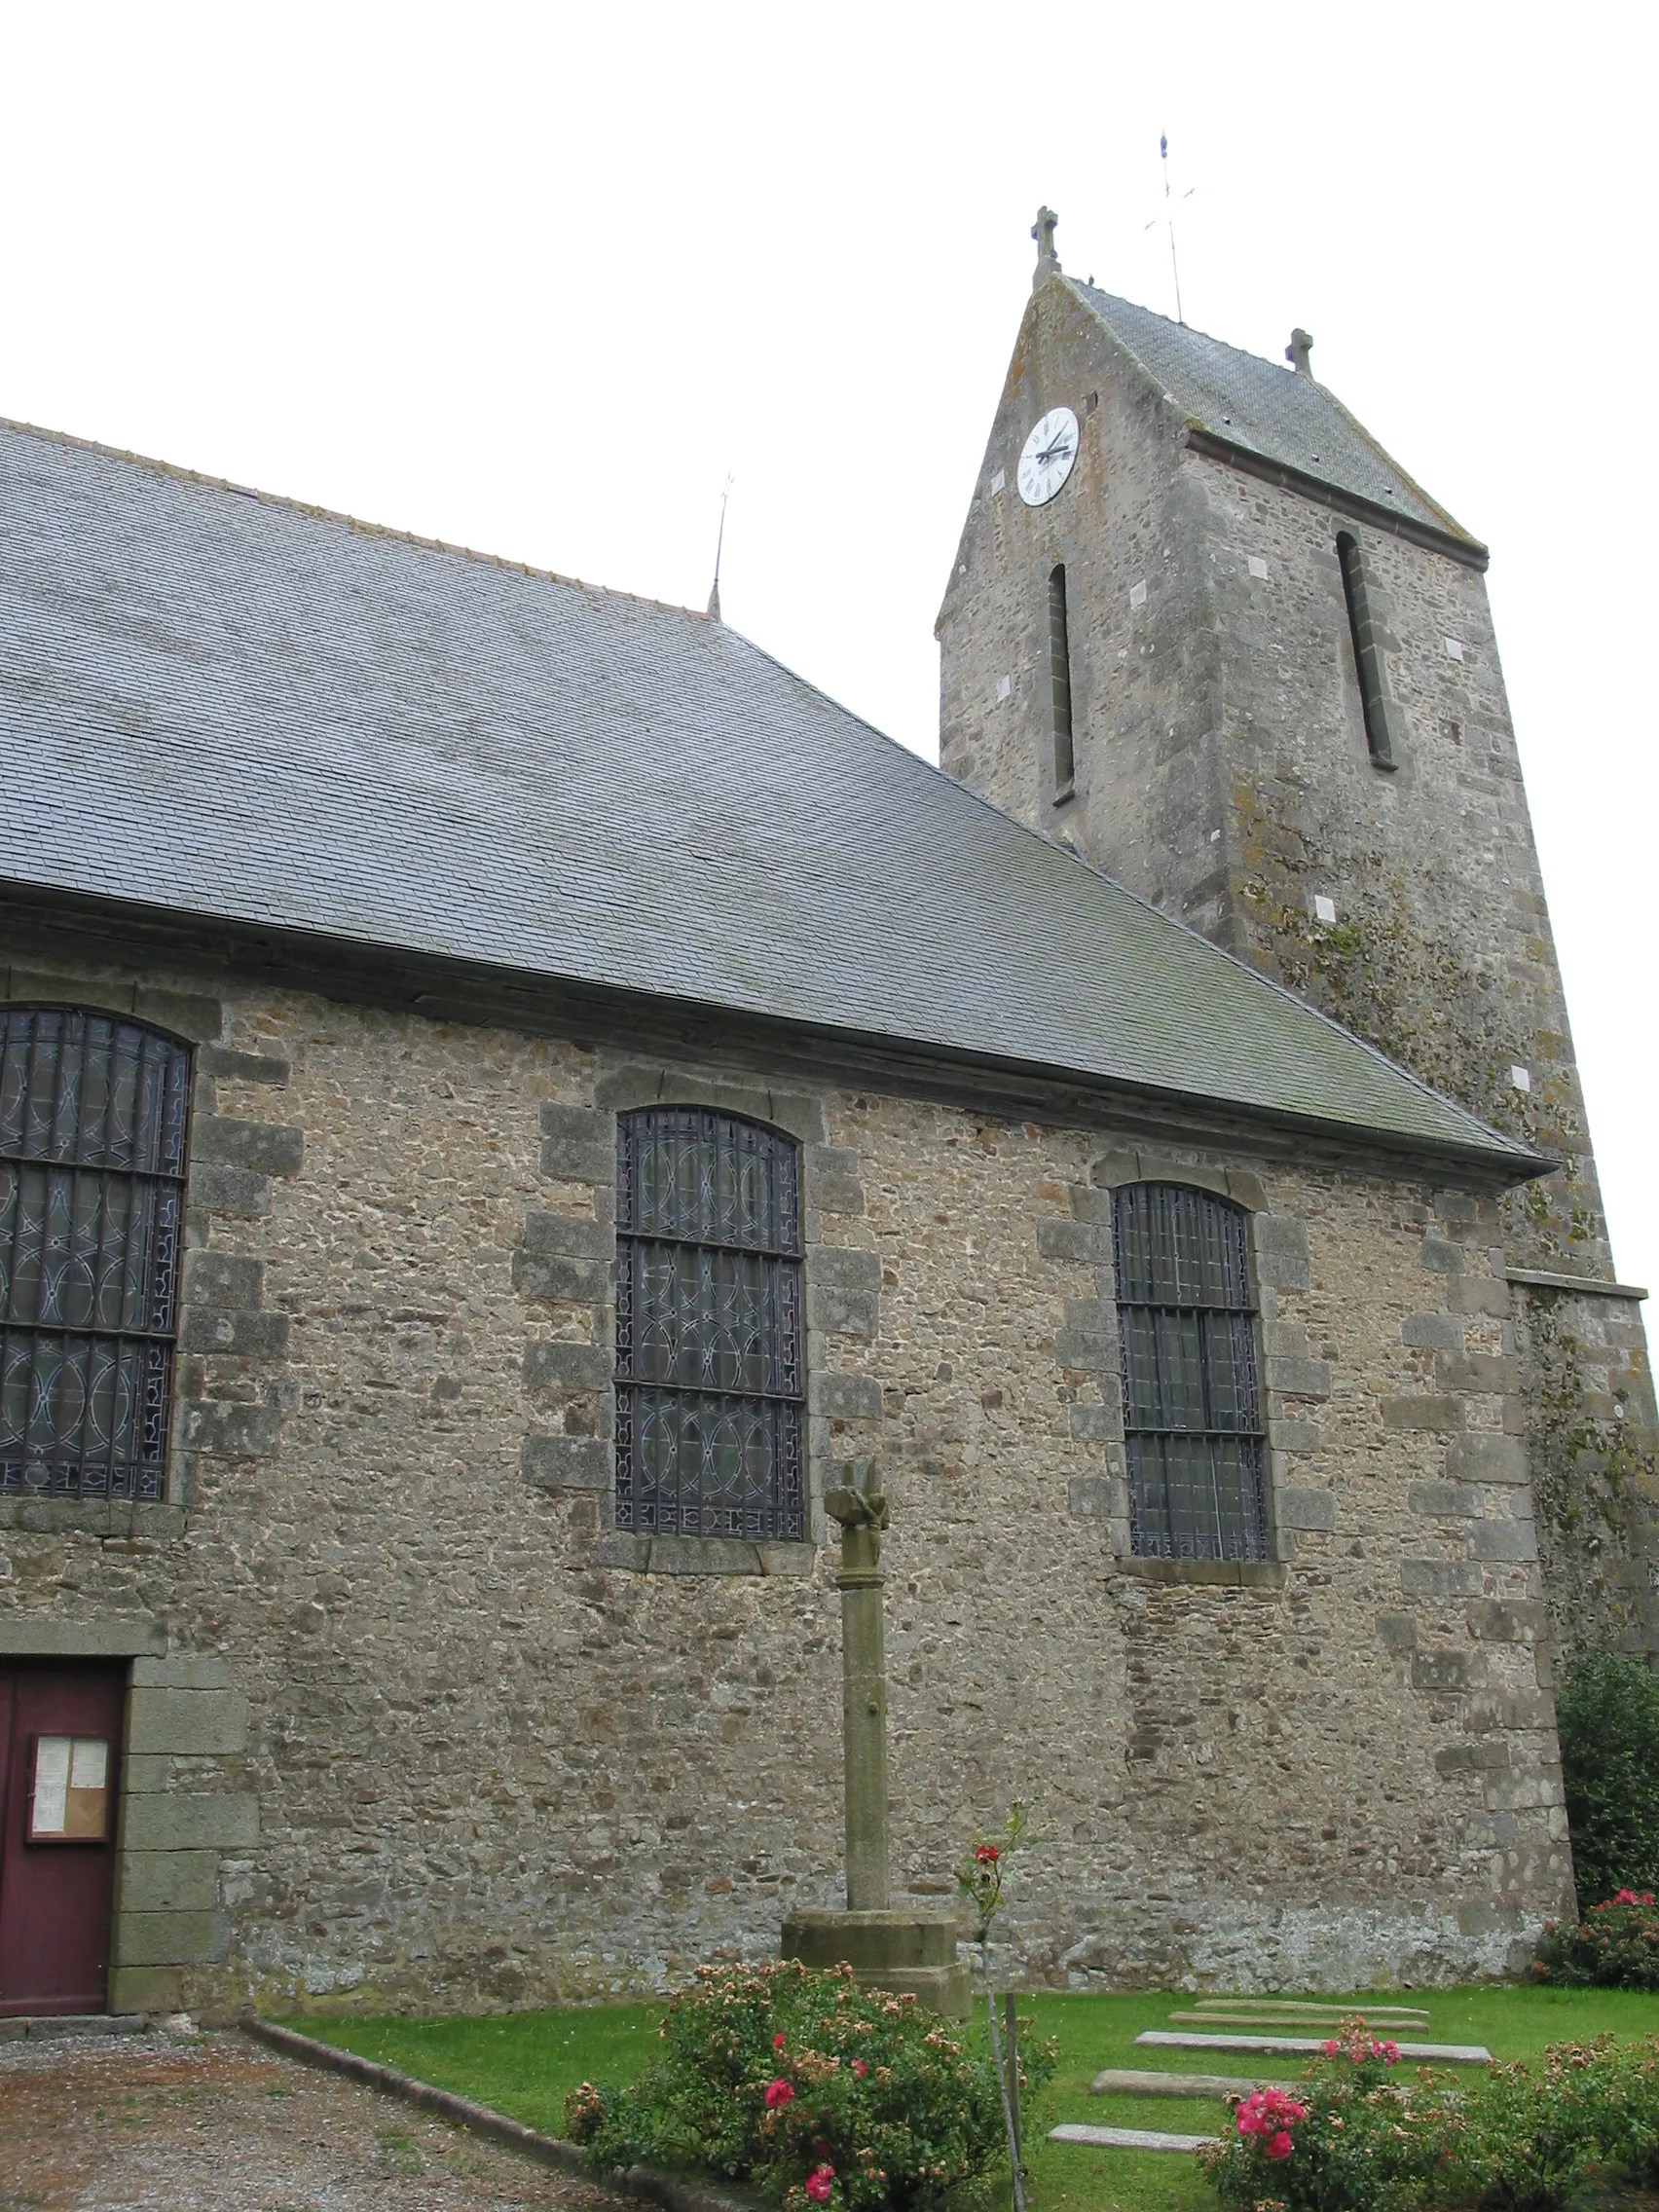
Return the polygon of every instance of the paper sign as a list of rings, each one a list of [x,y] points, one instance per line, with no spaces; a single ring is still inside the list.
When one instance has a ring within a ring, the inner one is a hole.
[[[108,1791],[109,1743],[104,1739],[42,1736],[36,1739],[33,1786],[28,1835],[30,1841],[104,1841],[108,1832]]]

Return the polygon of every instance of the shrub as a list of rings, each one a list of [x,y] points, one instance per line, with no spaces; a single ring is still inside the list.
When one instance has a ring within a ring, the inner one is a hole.
[[[671,2001],[659,2032],[667,2047],[662,2061],[623,2091],[584,2084],[566,2103],[567,2125],[594,2167],[606,2171],[635,2163],[690,2168],[754,2185],[793,2212],[824,2205],[849,2212],[931,2212],[955,2196],[974,2194],[1006,2153],[996,2066],[976,2037],[921,2009],[912,1999],[858,1990],[847,1968],[815,1973],[794,1961],[702,1969],[692,1988]],[[1033,2046],[1022,2051],[1021,2089],[1038,2087],[1053,2073],[1054,2048]]]
[[[1570,1672],[1557,1701],[1564,1785],[1580,1900],[1609,1899],[1620,1888],[1659,1890],[1659,1680],[1641,1659],[1603,1649],[1585,1656]]]
[[[1551,1924],[1544,1930],[1532,1971],[1535,1977],[1545,1982],[1659,1991],[1659,1914],[1652,1893],[1624,1890],[1605,1902],[1595,1906],[1577,1925]]]
[[[1283,2212],[1444,2212],[1469,2205],[1481,2212],[1553,2212],[1600,2174],[1652,2186],[1659,2178],[1659,2037],[1622,2046],[1606,2035],[1591,2044],[1552,2046],[1537,2071],[1522,2064],[1497,2066],[1466,2083],[1424,2070],[1409,2089],[1388,2081],[1386,2046],[1326,2046],[1338,2054],[1309,2070],[1294,2095],[1269,2111],[1270,2093],[1259,2092],[1237,2108],[1235,2137],[1199,2157],[1224,2204],[1255,2212],[1272,2203]]]
[[[1459,2201],[1464,2122],[1460,2091],[1437,2081],[1407,2091],[1390,2083],[1395,2046],[1371,2039],[1358,2018],[1325,2046],[1325,2058],[1307,2071],[1293,2097],[1263,2090],[1236,2106],[1233,2135],[1198,2157],[1224,2204],[1251,2212],[1272,2203],[1286,2212],[1419,2212]]]

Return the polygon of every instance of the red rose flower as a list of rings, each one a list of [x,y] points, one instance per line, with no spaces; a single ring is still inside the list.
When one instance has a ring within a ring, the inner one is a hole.
[[[996,1864],[1000,1858],[1000,1852],[997,1846],[988,1843],[977,1846],[974,1854],[976,1862],[982,1865]]]
[[[851,2070],[856,2077],[862,2079],[867,2077],[868,2069],[866,2063],[861,2059],[854,2059],[852,2065]]]
[[[1293,2148],[1292,2137],[1287,2131],[1281,2130],[1271,2139],[1266,2148],[1266,2155],[1270,2159],[1278,2160],[1290,2157]]]
[[[835,2171],[830,2164],[821,2164],[807,2178],[804,2185],[806,2195],[816,2203],[821,2204],[829,2202]]]
[[[794,2100],[795,2092],[793,2086],[786,2080],[779,2078],[771,2081],[764,2093],[764,2105],[769,2110],[778,2110],[786,2107]]]
[[[786,2038],[784,2032],[778,2032],[773,2039],[772,2047],[776,2050],[782,2050],[786,2044]]]

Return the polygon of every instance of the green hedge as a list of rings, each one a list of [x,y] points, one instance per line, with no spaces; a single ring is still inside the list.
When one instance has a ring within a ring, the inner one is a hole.
[[[1565,1790],[1580,1909],[1585,1912],[1622,1889],[1659,1891],[1659,1679],[1641,1659],[1604,1649],[1588,1655],[1571,1669],[1557,1700]]]

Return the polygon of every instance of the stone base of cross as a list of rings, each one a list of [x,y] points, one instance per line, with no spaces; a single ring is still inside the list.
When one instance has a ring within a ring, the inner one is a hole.
[[[859,1986],[910,1994],[930,2009],[950,2017],[966,2017],[972,2001],[969,1969],[958,1961],[955,1916],[892,1908],[889,1899],[886,1758],[886,1688],[883,1575],[879,1562],[890,1511],[866,1462],[850,1469],[853,1481],[827,1493],[825,1510],[840,1525],[843,1648],[843,1727],[847,1911],[796,1910],[783,1924],[782,1955],[818,1969],[850,1964]]]

